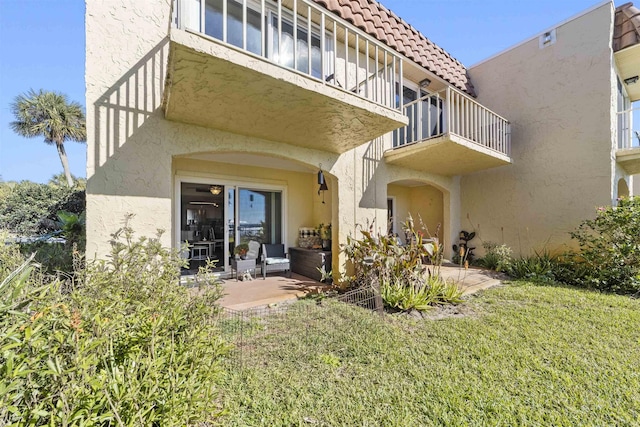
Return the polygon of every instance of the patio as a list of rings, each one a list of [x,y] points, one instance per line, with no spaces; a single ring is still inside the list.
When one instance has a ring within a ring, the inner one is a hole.
[[[329,286],[306,277],[293,273],[290,278],[283,275],[274,274],[267,276],[266,281],[259,277],[250,281],[237,281],[233,279],[223,279],[224,296],[219,303],[224,307],[235,310],[243,310],[275,304],[300,298],[312,293],[316,293],[323,289],[328,289]],[[441,267],[441,274],[446,280],[450,279],[458,283],[463,287],[465,296],[501,284],[505,277],[493,271],[477,268],[461,269],[456,265],[448,264]],[[197,288],[193,288],[193,292],[197,292]]]

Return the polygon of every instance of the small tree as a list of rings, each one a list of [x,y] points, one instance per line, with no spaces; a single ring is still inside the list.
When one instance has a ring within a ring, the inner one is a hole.
[[[86,126],[85,117],[80,104],[76,102],[69,102],[67,96],[61,93],[31,90],[26,94],[18,95],[10,107],[16,121],[11,122],[11,127],[17,134],[29,138],[40,136],[44,136],[44,142],[51,145],[55,145],[63,167],[68,186],[73,187],[73,180],[69,169],[67,156],[63,143],[68,140],[79,142],[86,142]]]
[[[580,254],[587,272],[585,279],[587,285],[601,290],[625,293],[640,292],[640,197],[621,198],[617,207],[600,207],[597,211],[597,215],[595,219],[583,221],[576,231],[570,235],[580,243]]]

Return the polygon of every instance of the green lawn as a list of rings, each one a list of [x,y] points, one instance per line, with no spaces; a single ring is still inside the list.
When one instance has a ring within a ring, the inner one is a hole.
[[[438,320],[415,320],[407,317],[389,316],[381,317],[356,307],[327,303],[317,308],[310,302],[300,302],[286,316],[270,318],[245,341],[244,367],[230,370],[221,385],[222,403],[228,412],[221,421],[225,425],[250,426],[333,426],[526,425],[583,426],[640,425],[640,301],[621,296],[603,295],[581,290],[517,283],[472,297],[465,303],[466,317]]]

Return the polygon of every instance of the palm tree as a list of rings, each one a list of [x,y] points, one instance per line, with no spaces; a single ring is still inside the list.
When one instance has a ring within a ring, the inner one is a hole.
[[[36,93],[32,88],[28,93],[17,96],[11,105],[11,109],[16,121],[10,123],[13,130],[19,135],[30,138],[40,136],[44,136],[44,142],[51,145],[55,144],[61,161],[68,186],[73,187],[73,180],[69,169],[67,156],[63,143],[68,140],[79,142],[86,142],[86,128],[85,117],[80,104],[76,102],[69,102],[67,96],[61,93],[51,92],[41,90]]]

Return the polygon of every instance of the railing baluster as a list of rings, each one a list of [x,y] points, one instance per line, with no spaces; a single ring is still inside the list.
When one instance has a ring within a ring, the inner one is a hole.
[[[387,86],[389,81],[388,74],[388,63],[387,65],[388,59],[387,51],[385,48],[384,53],[384,74],[383,83],[385,87],[383,91],[383,99],[382,101],[383,105],[387,105],[388,107],[388,100],[387,100],[389,88]]]
[[[404,84],[403,69],[403,60],[399,58],[399,84],[397,88],[393,88],[395,89],[395,96],[396,96],[400,99],[401,99],[401,95],[403,91]]]
[[[307,43],[308,57],[307,55],[308,63],[308,75],[313,76],[312,67],[312,28],[311,11],[311,7],[308,5],[307,10],[308,17],[307,15]],[[294,0],[295,3],[298,0]]]
[[[375,94],[374,97],[375,102],[380,103],[379,100],[379,93],[378,89],[379,79],[378,72],[379,74],[379,49],[377,44],[375,47],[375,69],[374,86],[374,90]],[[400,104],[402,105],[402,95],[401,98]]]
[[[392,60],[389,85],[390,86],[389,91],[389,108],[393,108],[395,103],[395,101],[396,73],[397,73],[395,56],[392,56],[391,60]]]
[[[345,55],[345,89],[349,91],[349,75],[348,77],[349,69],[349,32],[348,28],[344,27],[344,33]]]
[[[365,79],[365,97],[370,100],[370,68],[369,47],[369,41],[365,39],[365,58],[366,62]]]
[[[324,85],[326,83],[326,77],[329,73],[325,58],[326,52],[326,39],[325,16],[322,12],[320,15],[320,49],[321,54],[320,55],[320,59],[321,79]]]
[[[282,0],[278,0],[277,4],[278,24],[278,60],[277,62],[281,64],[283,63],[282,56]],[[295,67],[295,61],[294,63],[294,69]]]
[[[427,97],[427,132],[426,137],[430,137],[433,136],[432,133],[431,117],[432,111],[431,112],[432,104],[432,96]]]
[[[297,45],[297,36],[298,20],[299,18],[297,10],[297,6],[298,0],[293,0],[293,69],[299,70],[298,58]]]
[[[247,6],[246,1],[248,0],[242,0],[242,37],[243,40],[242,45],[244,50],[247,50]]]
[[[205,17],[206,5],[206,0],[200,0],[199,4],[200,8],[199,12],[200,20],[198,28],[199,26],[199,31],[206,34],[206,25],[205,27],[206,21]]]
[[[465,103],[465,137],[469,139],[470,131],[470,102],[466,98]]]
[[[223,21],[223,29],[222,27],[223,35],[223,41],[227,43],[227,21],[228,7],[227,0],[223,0],[223,11],[222,15]]]
[[[337,23],[334,18],[333,23],[333,77],[333,86],[337,86],[337,51]]]
[[[267,56],[267,48],[268,38],[265,29],[265,0],[261,0],[261,35],[262,44],[261,47],[261,52],[262,56],[266,58]]]
[[[360,93],[359,86],[359,36],[357,32],[355,35],[355,57],[356,61],[355,70],[355,83],[356,93],[358,94]]]

